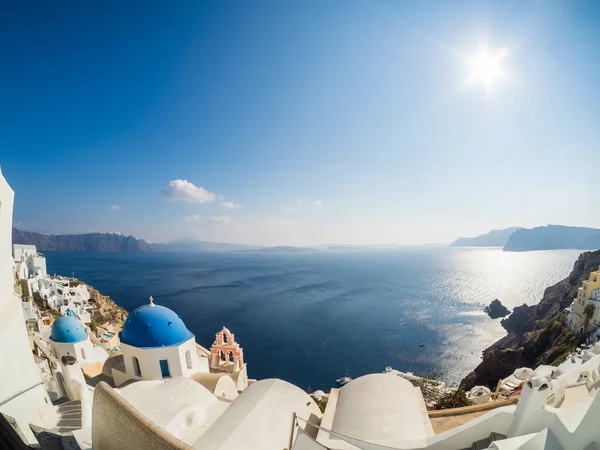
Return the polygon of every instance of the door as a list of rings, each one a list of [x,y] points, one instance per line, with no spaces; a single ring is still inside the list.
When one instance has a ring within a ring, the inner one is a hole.
[[[160,360],[160,362],[161,374],[163,378],[168,378],[171,376],[170,373],[168,362],[168,360]]]

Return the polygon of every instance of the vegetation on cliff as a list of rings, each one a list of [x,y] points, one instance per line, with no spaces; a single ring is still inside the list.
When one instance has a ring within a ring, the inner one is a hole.
[[[461,388],[469,390],[476,385],[486,385],[492,388],[497,384],[498,380],[511,374],[516,368],[523,367],[534,368],[542,363],[556,365],[563,361],[567,354],[581,344],[581,338],[569,330],[565,324],[564,310],[572,303],[576,295],[576,289],[588,277],[590,272],[597,269],[600,264],[600,251],[586,252],[579,256],[570,275],[565,279],[546,289],[539,304],[532,306],[523,305],[515,308],[512,314],[501,322],[508,334],[484,351],[482,361],[461,383]]]

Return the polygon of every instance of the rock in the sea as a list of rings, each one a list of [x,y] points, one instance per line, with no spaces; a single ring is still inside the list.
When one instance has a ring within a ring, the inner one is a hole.
[[[499,379],[506,377],[519,367],[529,367],[534,368],[542,364],[558,365],[569,353],[581,343],[581,339],[565,326],[564,310],[571,304],[582,281],[588,278],[590,272],[597,269],[600,264],[600,250],[593,252],[586,252],[580,255],[569,277],[546,289],[542,299],[537,305],[531,306],[524,305],[516,308],[510,316],[502,320],[502,325],[509,333],[484,351],[482,362],[468,375],[462,381],[460,387],[465,390],[469,390],[476,385],[485,385],[494,389]]]
[[[493,319],[504,317],[511,312],[497,299],[495,299],[483,310]]]

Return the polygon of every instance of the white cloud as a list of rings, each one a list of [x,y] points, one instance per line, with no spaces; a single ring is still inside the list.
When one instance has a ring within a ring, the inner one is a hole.
[[[318,207],[324,206],[322,200],[314,199],[308,199],[302,198],[304,199],[300,199],[297,201],[297,205],[301,206],[302,205],[312,205]]]
[[[283,208],[282,211],[284,213],[291,213],[296,211],[296,209],[294,208]]]
[[[110,209],[113,211],[117,211],[121,210],[121,206],[116,204],[112,204],[111,206],[110,204]]]
[[[210,219],[216,222],[225,223],[223,224],[228,224],[233,221],[232,220],[229,216],[214,216],[210,217]]]
[[[197,214],[196,215],[188,216],[187,216],[183,219],[187,222],[196,222],[201,220],[201,216]]]
[[[228,209],[232,209],[241,207],[242,205],[227,201],[223,201],[225,202],[222,202],[222,207]]]
[[[170,182],[168,186],[163,190],[161,191],[163,195],[174,201],[184,201],[187,203],[204,203],[212,201],[217,197],[215,194],[208,191],[201,186],[197,186],[186,180],[177,179]]]

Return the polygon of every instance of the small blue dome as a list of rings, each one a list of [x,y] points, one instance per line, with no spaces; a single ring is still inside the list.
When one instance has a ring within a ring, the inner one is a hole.
[[[66,316],[62,316],[55,320],[51,329],[51,338],[54,342],[63,343],[73,343],[80,342],[86,339],[87,335],[80,321],[76,318],[67,314]]]
[[[149,348],[173,346],[179,345],[194,336],[187,328],[182,320],[175,312],[168,308],[151,303],[137,308],[128,317],[123,327],[121,334],[121,342],[125,344],[140,348]]]

